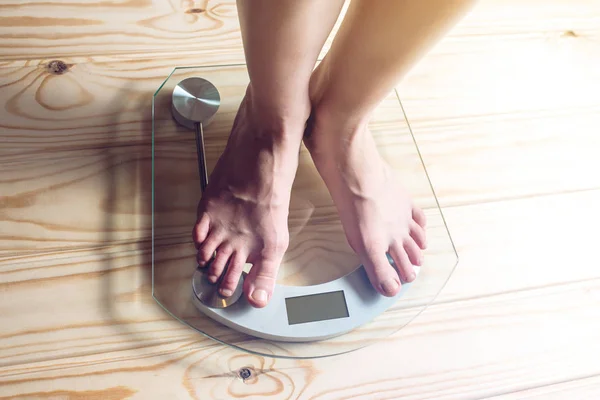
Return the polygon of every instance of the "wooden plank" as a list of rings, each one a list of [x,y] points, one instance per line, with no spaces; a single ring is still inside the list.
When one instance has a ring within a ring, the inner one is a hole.
[[[100,356],[111,351],[145,348],[181,340],[193,340],[191,332],[176,322],[156,305],[151,297],[151,251],[135,244],[108,247],[92,251],[69,251],[3,261],[2,266],[2,290],[5,295],[0,311],[2,320],[2,366],[24,364],[34,361],[57,359],[95,354]]]
[[[243,353],[226,346],[206,346],[188,340],[146,347],[142,344],[135,349],[74,357],[66,360],[44,360],[26,364],[5,366],[0,370],[1,394],[8,397],[20,395],[26,398],[63,393],[74,396],[84,391],[106,394],[117,390],[143,398],[185,397],[222,399],[250,395],[277,398],[322,398],[327,399],[352,398],[428,398],[451,399],[479,398],[600,372],[597,362],[600,348],[596,339],[600,333],[600,292],[599,279],[550,288],[506,294],[450,303],[429,308],[420,318],[392,339],[346,355],[318,360],[274,359]],[[241,368],[250,368],[255,375],[244,382],[237,374]],[[141,335],[131,331],[130,341],[134,341]],[[84,340],[76,340],[76,344],[85,346]],[[106,338],[97,338],[99,342],[108,342]],[[63,347],[69,345],[63,336]]]
[[[533,198],[450,208],[445,211],[447,223],[458,250],[459,263],[440,300],[449,300],[468,296],[477,296],[536,287],[541,288],[552,285],[600,277],[595,255],[597,236],[591,233],[600,222],[600,210],[597,205],[600,200],[600,190],[569,194],[546,196]]]
[[[158,0],[78,1],[5,0],[0,6],[0,60],[29,59],[126,54],[131,57],[141,53],[172,54],[186,52],[196,54],[197,58],[212,57],[216,54],[242,54],[242,47],[236,8],[234,0],[205,0],[163,1]],[[480,2],[472,11],[452,32],[453,39],[451,51],[460,52],[464,49],[463,38],[468,37],[482,44],[490,39],[514,43],[533,37],[540,38],[572,32],[582,36],[598,35],[600,23],[599,17],[600,3],[596,0],[581,0],[569,2],[545,2],[537,0],[525,3],[515,0],[486,0]],[[326,48],[332,43],[330,35]]]
[[[78,152],[56,152],[35,156],[22,156],[21,160],[1,165],[2,173],[0,177],[0,258],[18,254],[104,246],[117,243],[130,242],[151,237],[150,209],[151,193],[151,153],[150,147],[123,147],[119,148],[87,150]]]
[[[161,50],[175,51],[199,49],[204,53],[217,52],[225,47],[241,53],[241,40],[234,1],[204,0],[174,1],[142,0],[108,1],[29,1],[9,0],[2,3],[0,10],[0,58],[5,59],[30,59],[67,55],[130,54]]]
[[[539,399],[550,400],[559,400],[567,398],[582,400],[594,400],[600,398],[600,376],[585,378],[550,385],[516,392],[504,395],[496,396],[489,400]]]
[[[445,206],[548,193],[600,187],[600,177],[594,172],[600,170],[600,159],[594,155],[600,147],[600,136],[597,128],[600,123],[600,71],[595,66],[600,63],[600,40],[584,35],[549,35],[508,42],[485,40],[485,45],[470,40],[470,51],[457,54],[448,50],[453,37],[446,38],[412,70],[398,87],[410,123],[425,160],[432,180]]]
[[[78,151],[144,143],[150,145],[152,129],[152,95],[173,69],[173,65],[163,61],[150,68],[151,74],[140,72],[148,68],[148,64],[129,61],[115,64],[107,63],[70,65],[67,71],[59,75],[52,74],[48,69],[48,63],[13,63],[0,69],[3,92],[0,120],[2,150],[0,154],[2,162],[12,162],[13,156],[36,155],[53,151]],[[116,65],[118,70],[112,71]]]

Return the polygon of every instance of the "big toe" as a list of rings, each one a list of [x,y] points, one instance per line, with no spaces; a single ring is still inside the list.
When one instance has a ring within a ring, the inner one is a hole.
[[[273,261],[259,260],[258,262],[254,263],[244,283],[244,292],[246,293],[247,299],[253,307],[261,308],[266,306],[270,300],[276,283],[277,275],[279,264]]]

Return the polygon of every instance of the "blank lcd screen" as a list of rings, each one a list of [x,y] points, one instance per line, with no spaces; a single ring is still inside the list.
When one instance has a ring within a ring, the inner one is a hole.
[[[339,291],[288,298],[285,299],[289,325],[320,321],[348,317],[349,315],[343,291]]]

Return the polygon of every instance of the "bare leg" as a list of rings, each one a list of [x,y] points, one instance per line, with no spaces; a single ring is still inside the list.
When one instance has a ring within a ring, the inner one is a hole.
[[[349,242],[365,266],[373,286],[383,294],[390,296],[397,294],[400,288],[399,275],[387,261],[386,253],[391,255],[406,281],[414,280],[413,265],[421,265],[422,251],[425,247],[425,218],[423,212],[415,206],[394,175],[391,169],[380,156],[367,126],[372,112],[413,65],[465,12],[475,0],[353,0],[343,23],[330,51],[311,77],[310,93],[313,109],[306,142],[315,163],[328,188],[337,207]]]
[[[245,262],[253,264],[244,288],[248,300],[256,307],[264,307],[271,297],[280,263],[288,244],[289,236],[287,224],[291,189],[298,163],[298,153],[306,122],[310,113],[309,80],[319,53],[341,10],[343,1],[302,0],[238,0],[238,7],[245,52],[251,81],[239,110],[227,145],[210,178],[208,187],[198,206],[198,217],[193,233],[198,252],[197,258],[200,266],[205,266],[216,250],[216,256],[209,268],[209,279],[215,281],[229,265],[219,290],[228,297],[237,284]]]

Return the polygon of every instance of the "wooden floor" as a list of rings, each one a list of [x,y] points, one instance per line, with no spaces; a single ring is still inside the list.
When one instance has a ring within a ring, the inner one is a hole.
[[[244,61],[234,0],[190,0],[38,1],[4,0],[0,8],[0,399],[228,399],[232,398],[369,399],[600,399],[600,260],[598,256],[600,206],[600,0],[484,0],[399,83],[398,90],[460,256],[457,269],[435,303],[401,331],[383,342],[343,356],[306,360],[276,359],[242,352],[202,337],[168,315],[152,300],[150,288],[151,96],[174,66],[224,64]],[[240,368],[249,368],[253,376],[244,380],[239,377]]]

